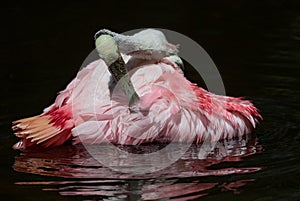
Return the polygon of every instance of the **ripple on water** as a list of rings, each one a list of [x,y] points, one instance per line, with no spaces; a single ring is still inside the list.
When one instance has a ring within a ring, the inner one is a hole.
[[[15,159],[14,168],[16,171],[41,175],[60,177],[60,181],[19,181],[15,183],[18,185],[40,185],[44,191],[57,191],[63,196],[94,196],[100,196],[109,199],[115,199],[122,200],[134,195],[143,200],[150,200],[168,198],[173,198],[179,200],[195,199],[204,196],[217,189],[224,191],[231,191],[237,194],[242,186],[254,181],[252,178],[232,180],[220,182],[220,179],[214,179],[231,175],[240,175],[252,173],[261,170],[263,167],[248,167],[240,166],[240,162],[245,158],[261,151],[261,146],[257,144],[256,137],[245,139],[231,140],[218,143],[214,150],[209,153],[206,159],[199,159],[200,145],[192,145],[184,155],[184,156],[170,166],[160,171],[139,175],[118,172],[102,165],[90,155],[83,145],[68,145],[46,150],[30,150],[19,154]],[[160,144],[153,144],[151,145],[127,146],[119,146],[119,148],[133,153],[147,153],[159,150],[163,146]],[[123,160],[122,165],[126,167],[126,160]],[[94,146],[107,146],[105,145],[91,145]],[[107,152],[106,155],[113,154]]]

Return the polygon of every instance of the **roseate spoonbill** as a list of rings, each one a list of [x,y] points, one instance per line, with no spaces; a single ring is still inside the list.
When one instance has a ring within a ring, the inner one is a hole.
[[[14,149],[22,149],[32,146],[38,146],[45,147],[62,145],[66,141],[71,140],[75,143],[102,143],[107,141],[118,144],[126,144],[133,145],[148,142],[169,142],[175,140],[179,142],[200,142],[207,138],[213,141],[224,139],[229,139],[250,133],[255,127],[261,117],[257,109],[250,101],[239,98],[215,95],[197,86],[186,79],[180,67],[183,63],[176,54],[178,51],[175,45],[168,43],[163,33],[152,29],[148,29],[131,36],[126,36],[106,30],[101,30],[95,35],[96,45],[100,58],[83,68],[71,82],[65,90],[61,91],[52,105],[44,110],[42,114],[28,118],[18,120],[13,122],[13,132],[22,140],[14,145]],[[128,59],[125,63],[123,57]]]

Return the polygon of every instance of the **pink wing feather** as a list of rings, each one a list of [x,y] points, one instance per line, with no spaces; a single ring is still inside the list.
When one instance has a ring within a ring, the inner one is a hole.
[[[131,113],[124,95],[119,90],[114,90],[111,98],[111,92],[109,88],[109,84],[111,77],[107,67],[101,59],[90,64],[79,72],[76,78],[58,96],[54,104],[44,110],[43,114],[30,118],[15,121],[13,128],[17,136],[22,139],[22,143],[17,143],[14,148],[22,148],[38,144],[49,146],[59,145],[70,139],[74,139],[75,143],[101,143],[107,141],[119,144],[137,144],[154,141],[202,141],[208,137],[213,141],[243,135],[252,131],[261,117],[256,109],[250,101],[229,97],[215,95],[189,82],[175,64],[164,58],[161,62],[153,64],[142,64],[135,68],[131,79],[140,99],[134,106],[136,113]]]

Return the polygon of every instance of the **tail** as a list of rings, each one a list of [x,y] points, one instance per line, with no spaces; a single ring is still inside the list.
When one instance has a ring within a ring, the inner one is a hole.
[[[54,107],[49,111],[41,115],[23,119],[18,120],[13,122],[12,128],[14,132],[17,137],[21,138],[21,141],[17,143],[12,147],[15,149],[24,149],[33,146],[41,146],[43,147],[58,146],[62,144],[71,138],[71,130],[74,126],[72,119],[72,115],[70,110],[67,106],[59,108]]]

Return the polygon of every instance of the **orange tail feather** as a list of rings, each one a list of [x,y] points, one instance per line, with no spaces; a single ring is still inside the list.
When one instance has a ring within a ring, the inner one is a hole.
[[[71,138],[72,122],[70,125],[70,115],[65,115],[58,111],[54,111],[53,113],[43,114],[44,115],[35,116],[28,118],[21,119],[13,122],[12,128],[14,132],[17,137],[21,138],[21,142],[14,145],[14,149],[23,149],[27,147],[35,145],[39,145],[45,147],[54,146],[58,146],[62,144],[66,141]],[[62,114],[58,116],[58,113]],[[64,121],[61,120],[64,119]]]

